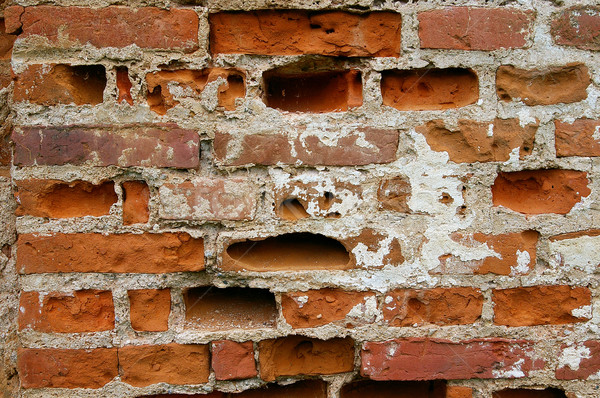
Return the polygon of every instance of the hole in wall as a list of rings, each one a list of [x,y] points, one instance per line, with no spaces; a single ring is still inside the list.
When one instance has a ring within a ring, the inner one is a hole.
[[[257,289],[236,287],[228,288],[219,288],[212,286],[189,288],[184,293],[186,328],[207,330],[250,329],[274,327],[276,323],[277,312],[274,294],[265,289]]]
[[[259,240],[248,240],[231,244],[225,252],[237,269],[260,271],[332,269],[347,269],[350,265],[350,255],[344,246],[338,241],[320,234],[304,233],[290,233]]]
[[[296,220],[309,217],[309,215],[306,211],[304,207],[297,198],[291,198],[283,201],[279,208],[279,216],[284,219],[289,220]]]

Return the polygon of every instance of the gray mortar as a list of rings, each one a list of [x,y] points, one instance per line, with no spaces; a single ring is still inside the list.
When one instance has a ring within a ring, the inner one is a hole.
[[[600,53],[553,45],[548,28],[553,14],[572,5],[596,4],[595,0],[557,2],[538,0],[517,0],[508,6],[537,11],[535,30],[526,48],[488,52],[419,49],[417,13],[447,5],[498,6],[482,0],[397,2],[358,0],[354,1],[264,0],[205,1],[203,6],[190,7],[200,15],[200,49],[194,53],[143,50],[133,45],[123,49],[83,47],[75,48],[68,41],[59,49],[46,50],[41,40],[17,40],[11,62],[16,73],[28,64],[41,63],[103,64],[109,77],[103,104],[92,106],[61,105],[52,108],[24,103],[11,103],[17,125],[45,125],[147,123],[177,122],[181,127],[197,129],[202,140],[201,168],[187,171],[146,168],[47,166],[12,168],[12,179],[45,178],[89,181],[143,179],[152,187],[151,219],[147,225],[121,226],[122,192],[109,216],[47,221],[36,217],[19,217],[15,223],[18,233],[82,232],[125,233],[184,231],[205,239],[207,272],[157,275],[54,274],[16,276],[14,257],[9,261],[0,255],[2,275],[0,298],[0,338],[7,342],[0,351],[3,362],[15,366],[17,290],[66,291],[88,288],[112,290],[117,318],[115,330],[107,332],[53,335],[26,330],[19,333],[20,344],[25,347],[84,348],[121,346],[125,344],[206,343],[215,340],[258,341],[294,333],[321,338],[352,336],[356,341],[357,356],[363,341],[381,341],[392,338],[429,336],[457,341],[478,337],[524,338],[536,341],[535,354],[548,360],[548,370],[558,362],[557,342],[569,343],[598,338],[600,324],[599,289],[597,273],[552,267],[548,237],[562,233],[600,227],[600,212],[598,183],[600,160],[593,158],[555,158],[553,119],[600,118]],[[290,114],[267,108],[262,101],[261,75],[264,71],[309,59],[325,60],[321,57],[224,55],[211,57],[208,51],[208,13],[220,10],[248,10],[265,8],[334,9],[357,10],[356,6],[379,10],[392,10],[403,14],[401,57],[347,60],[336,63],[339,68],[357,68],[363,72],[364,105],[345,113]],[[279,292],[331,287],[377,291],[380,306],[385,292],[396,287],[425,287],[476,286],[485,293],[483,317],[473,325],[405,328],[388,327],[382,321],[348,330],[335,325],[293,331],[281,315]],[[390,164],[353,167],[215,167],[210,153],[215,130],[237,134],[298,132],[299,127],[316,122],[332,130],[359,125],[401,130],[398,160]],[[369,262],[349,271],[258,272],[227,273],[218,270],[219,259],[226,239],[266,236],[296,231],[310,231],[341,239],[355,235],[366,226],[385,233],[398,234],[406,262],[398,266],[375,270]],[[536,268],[528,275],[516,277],[488,275],[430,275],[428,271],[436,259],[422,257],[424,237],[430,238],[430,245],[448,245],[447,234],[455,230],[499,234],[535,228],[540,234]],[[522,160],[468,164],[449,163],[445,154],[432,152],[413,128],[433,119],[443,118],[450,127],[461,119],[488,120],[519,117],[525,123],[537,119],[540,123],[532,155]],[[167,221],[159,219],[158,189],[166,182],[194,176],[245,176],[259,187],[256,197],[259,203],[254,221],[239,222]],[[527,217],[505,209],[492,207],[490,188],[498,172],[553,167],[587,171],[593,193],[566,216],[548,214]],[[445,111],[402,112],[383,106],[379,86],[381,70],[422,68],[426,66],[474,68],[479,77],[481,103]],[[279,316],[277,328],[210,332],[185,328],[182,291],[188,287],[211,285],[222,286],[246,286],[269,289],[277,294]],[[163,117],[154,114],[145,103],[145,75],[172,61],[180,61],[190,69],[233,66],[247,70],[247,94],[235,111],[213,111],[215,104],[197,99],[184,100]],[[493,325],[491,289],[561,283],[593,289],[593,318],[588,322],[569,325],[507,328]],[[305,219],[293,223],[276,218],[273,206],[273,168],[296,176],[316,170],[330,180],[352,180],[363,187],[363,199],[341,219]],[[506,63],[527,69],[566,64],[572,62],[586,63],[593,81],[587,100],[578,103],[528,107],[522,103],[499,103],[495,94],[495,68]],[[143,388],[131,387],[117,379],[99,390],[69,389],[24,390],[13,395],[19,397],[126,397],[169,392],[239,391],[264,385],[259,378],[237,382],[217,382],[212,374],[209,384],[198,386],[170,386],[163,383]],[[137,333],[131,329],[126,289],[172,287],[172,311],[167,332]],[[581,398],[597,397],[600,381],[558,381],[551,370],[533,372],[525,379],[470,380],[449,383],[474,387],[474,398],[489,398],[492,391],[505,388],[556,386]],[[376,192],[381,177],[407,175],[413,185],[413,195],[424,198],[422,203],[412,203],[413,215],[377,210]],[[1,245],[14,242],[13,207],[8,181],[0,182]],[[134,105],[116,104],[114,66],[127,65],[132,76]],[[56,0],[52,4],[100,7],[112,4],[136,6],[180,7],[176,1],[102,1]],[[354,378],[354,374],[327,376],[330,397],[338,397],[340,386]],[[472,173],[463,202],[459,176]],[[447,191],[455,201],[447,206],[436,201]],[[468,213],[461,217],[453,215],[464,202]],[[42,3],[30,0],[16,2],[25,6]],[[428,168],[434,173],[426,178],[421,174]]]

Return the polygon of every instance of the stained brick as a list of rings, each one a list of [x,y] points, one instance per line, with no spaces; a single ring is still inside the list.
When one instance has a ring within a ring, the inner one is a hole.
[[[117,165],[123,167],[139,166],[152,167],[195,168],[199,166],[199,136],[194,130],[181,129],[173,125],[164,125],[147,127],[124,126],[116,127],[99,126],[93,127],[77,127],[73,126],[51,127],[23,127],[15,129],[12,137],[15,144],[14,163],[19,166],[48,165],[63,165],[67,164],[78,165],[101,166]]]
[[[555,42],[560,45],[573,46],[581,49],[597,51],[600,50],[600,7],[596,6],[575,6],[562,11],[556,15],[555,19],[551,22],[551,33]]]

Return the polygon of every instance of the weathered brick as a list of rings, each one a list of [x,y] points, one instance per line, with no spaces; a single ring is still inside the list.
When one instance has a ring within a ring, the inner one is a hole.
[[[546,213],[567,214],[583,198],[588,196],[591,192],[586,172],[571,170],[549,169],[531,170],[513,172],[500,172],[492,187],[492,200],[494,206],[502,206],[524,214],[539,214]]]
[[[499,8],[483,7],[479,8],[467,7],[448,7],[448,8],[425,11],[418,14],[419,26],[419,36],[422,48],[454,49],[465,50],[493,50],[505,48],[518,48],[525,47],[531,31],[534,18],[534,13],[530,11],[524,11],[513,8]]]
[[[241,288],[237,287],[219,288],[211,286],[187,289],[184,294],[186,328],[215,331],[234,329],[246,329],[269,328],[275,327],[278,314],[274,294],[265,289]]]
[[[493,235],[478,233],[470,235],[459,233],[450,234],[451,239],[468,248],[476,248],[485,245],[491,252],[483,258],[473,259],[462,259],[460,253],[454,254],[450,253],[440,256],[440,267],[434,270],[433,273],[484,274],[491,273],[501,275],[521,275],[528,274],[534,267],[536,263],[536,251],[539,235],[536,231],[529,230],[521,232]]]
[[[396,237],[388,235],[384,231],[372,229],[367,227],[362,229],[359,235],[355,236],[351,236],[342,240],[342,244],[351,255],[351,262],[347,265],[351,266],[354,265],[358,267],[374,269],[382,268],[387,265],[397,266],[405,261],[400,244],[400,240]]]
[[[198,15],[193,10],[175,9],[166,10],[153,7],[143,7],[137,8],[116,6],[97,8],[75,7],[62,7],[41,5],[30,7],[10,7],[5,14],[8,32],[12,33],[21,28],[20,40],[42,37],[48,47],[82,47],[89,43],[95,47],[115,47],[119,48],[135,45],[141,48],[173,50],[192,52],[198,48],[198,30],[199,22]]]
[[[146,74],[147,92],[147,100],[151,110],[161,115],[165,115],[167,111],[180,103],[176,98],[188,97],[199,99],[207,84],[212,83],[219,79],[223,79],[223,84],[220,85],[217,93],[218,105],[226,110],[235,110],[235,99],[245,97],[245,75],[242,71],[235,69],[212,68],[200,70],[164,70]]]
[[[382,180],[378,188],[377,194],[377,198],[379,202],[379,208],[386,210],[391,210],[406,213],[410,212],[409,202],[412,191],[409,179],[403,176],[398,176],[391,178]]]
[[[350,338],[336,338],[328,340],[322,340],[292,335],[278,339],[264,340],[259,343],[259,358],[261,379],[268,381],[272,381],[281,376],[312,375],[326,375],[352,371],[354,367],[354,341]]]
[[[59,218],[67,218],[89,216],[101,216],[109,214],[111,206],[116,203],[118,199],[114,189],[114,184],[111,180],[98,184],[81,181],[66,182],[55,180],[47,180],[32,179],[28,180],[19,180],[15,181],[17,189],[15,196],[18,206],[16,212],[17,216],[29,215],[38,217]]]
[[[123,195],[123,224],[128,225],[139,223],[147,223],[149,219],[149,207],[150,193],[149,188],[145,181],[127,181],[122,183]]]
[[[191,384],[199,384],[208,382],[210,367],[210,355],[208,345],[182,345],[173,343],[164,345],[154,345],[126,346],[119,349],[119,362],[121,381],[136,387],[143,387],[158,383],[164,383],[180,385]]]
[[[462,107],[477,102],[479,95],[478,76],[472,69],[450,68],[445,69],[431,68],[413,70],[388,70],[382,72],[381,85],[383,104],[405,111],[410,110],[437,110]]]
[[[5,23],[4,19],[0,18],[0,88],[7,87],[12,81],[12,72],[11,63],[12,51],[14,43],[16,36],[5,33]]]
[[[263,79],[265,95],[264,100],[267,106],[284,111],[295,112],[311,112],[316,113],[345,111],[362,105],[362,79],[360,71],[356,70],[336,71],[326,71],[295,73],[283,72],[274,70],[263,73]]]
[[[37,104],[50,106],[59,104],[96,105],[103,102],[103,95],[107,82],[105,66],[99,65],[78,65],[56,64],[35,64],[28,67],[16,75],[13,98],[17,102],[25,101]]]
[[[374,293],[366,292],[355,292],[331,289],[322,289],[303,292],[291,292],[283,294],[281,298],[282,313],[288,323],[294,328],[308,328],[320,326],[335,322],[345,326],[352,326],[370,323],[376,321],[377,311],[377,300]]]
[[[217,380],[231,380],[253,378],[258,374],[254,357],[253,343],[251,341],[240,343],[228,340],[212,341],[212,366]]]
[[[110,330],[114,329],[114,322],[115,318],[112,292],[97,290],[81,290],[70,293],[52,292],[47,293],[33,292],[22,292],[19,305],[19,330],[30,329],[42,332],[77,333],[92,332]]]
[[[574,46],[580,49],[598,51],[600,50],[600,6],[575,6],[562,11],[556,15],[555,19],[551,22],[551,33],[556,44],[569,46]]]
[[[588,340],[571,344],[565,344],[560,347],[560,353],[558,359],[558,365],[555,374],[556,378],[560,380],[586,380],[592,376],[597,375],[600,370],[600,341],[596,340]]]
[[[500,66],[497,71],[496,80],[497,96],[504,101],[522,101],[528,106],[578,102],[587,98],[587,88],[591,82],[587,67],[582,64],[568,64],[568,65],[527,70],[508,65]]]
[[[390,326],[404,327],[409,326],[420,326],[429,324],[442,325],[453,325],[470,324],[476,322],[481,316],[484,299],[480,289],[458,287],[460,288],[413,289],[397,289],[387,293],[384,299],[383,316]]]
[[[159,188],[160,202],[160,218],[174,220],[207,220],[211,221],[232,220],[248,220],[253,219],[256,210],[258,189],[251,181],[244,177],[216,178],[199,177],[179,183],[165,183]]]
[[[552,259],[559,266],[569,269],[576,268],[591,273],[595,272],[600,264],[598,251],[600,247],[600,230],[596,229],[592,229],[556,235],[549,238],[549,248]]]
[[[67,164],[78,165],[101,166],[117,165],[123,167],[139,166],[152,167],[195,168],[199,166],[199,138],[196,131],[181,129],[173,125],[162,125],[149,127],[125,126],[115,127],[100,126],[92,127],[76,127],[72,126],[52,127],[21,127],[15,129],[12,136],[15,145],[14,164],[20,166],[47,165],[63,165]]]
[[[307,181],[305,175],[301,175],[284,183],[275,182],[276,186],[273,195],[275,202],[275,212],[280,218],[288,220],[296,220],[309,217],[316,218],[339,218],[354,213],[363,199],[363,190],[360,185],[338,180],[331,180]]]
[[[17,258],[17,268],[20,273],[95,272],[138,273],[156,273],[198,271],[204,269],[204,240],[190,237],[187,233],[139,234],[121,234],[107,235],[92,233],[83,233],[69,234],[55,233],[47,236],[32,234],[21,234],[18,239],[19,252]]]
[[[557,157],[578,156],[600,156],[600,144],[596,137],[600,128],[600,120],[595,120],[583,118],[576,120],[572,123],[562,122],[557,120],[554,122],[555,126],[555,147]]]
[[[222,252],[220,268],[226,271],[241,271],[245,270],[258,272],[281,271],[352,269],[355,265],[355,258],[348,253],[347,248],[337,240],[319,234],[303,233],[292,233],[270,237],[226,242],[229,246]]]
[[[130,305],[130,318],[132,329],[139,331],[150,331],[152,332],[168,330],[168,322],[171,309],[171,294],[170,289],[141,289],[137,290],[129,290],[128,294]]]
[[[396,57],[400,56],[401,14],[392,12],[374,12],[359,14],[337,11],[313,12],[298,10],[260,10],[248,12],[222,12],[209,15],[210,30],[210,48],[213,53],[230,53],[276,55],[315,54],[352,57],[361,56]]]
[[[538,128],[538,123],[521,126],[519,119],[496,119],[490,122],[480,122],[462,119],[458,121],[458,130],[449,129],[442,120],[434,120],[416,128],[416,131],[424,135],[429,146],[435,151],[443,151],[447,152],[450,160],[459,163],[487,162],[492,161],[508,161],[512,153],[517,151],[521,160],[532,153],[535,135]]]
[[[583,322],[591,319],[591,291],[585,287],[555,286],[534,286],[532,287],[522,287],[506,289],[493,289],[494,317],[494,323],[509,326],[526,326]]]
[[[382,129],[366,128],[357,128],[354,132],[349,132],[337,140],[337,144],[333,146],[329,143],[322,142],[320,138],[309,131],[301,131],[298,137],[291,137],[281,134],[248,134],[238,138],[228,133],[216,132],[214,143],[214,152],[217,163],[226,166],[293,164],[344,166],[388,163],[395,160],[398,146],[399,131]]]
[[[78,349],[34,349],[20,348],[18,352],[18,369],[22,388],[100,388],[115,378],[118,374],[118,360],[116,348],[100,348],[88,350]]]
[[[491,339],[476,339],[458,342],[436,339],[413,338],[392,340],[381,342],[366,342],[361,352],[362,369],[361,374],[374,380],[416,380],[516,378],[527,377],[530,371],[540,369],[545,362],[534,358],[532,344],[526,341],[489,338]]]

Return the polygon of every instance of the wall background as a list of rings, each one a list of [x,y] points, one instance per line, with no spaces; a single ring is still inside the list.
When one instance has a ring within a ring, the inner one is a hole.
[[[1,390],[6,397],[129,397],[183,394],[356,397],[360,396],[493,397],[597,397],[600,364],[598,286],[600,111],[600,8],[592,1],[374,1],[261,1],[238,2],[150,1],[114,2],[23,1],[4,5],[4,27],[0,42],[2,141],[0,153],[0,271]]]

